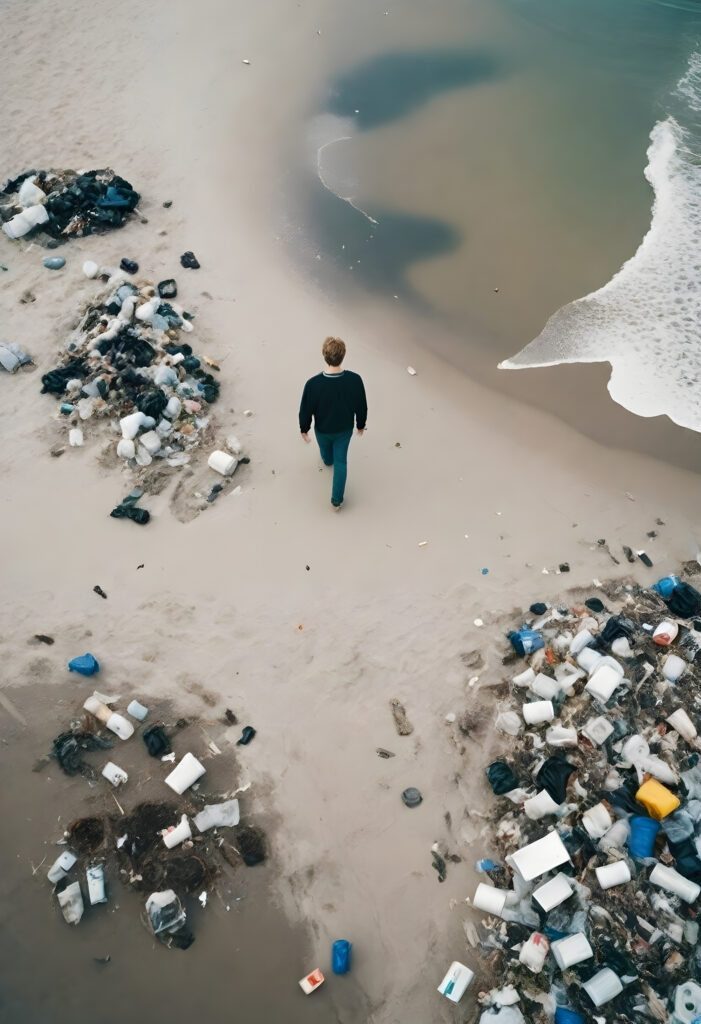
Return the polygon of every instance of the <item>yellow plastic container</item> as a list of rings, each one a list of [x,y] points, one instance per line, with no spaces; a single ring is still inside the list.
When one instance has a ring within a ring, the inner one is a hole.
[[[643,804],[650,816],[659,821],[677,809],[680,805],[680,800],[668,789],[652,777],[642,784],[636,794],[636,800]]]

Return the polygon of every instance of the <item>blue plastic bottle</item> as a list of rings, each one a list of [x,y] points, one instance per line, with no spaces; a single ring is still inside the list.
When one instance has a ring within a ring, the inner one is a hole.
[[[352,944],[347,940],[335,940],[332,947],[332,969],[334,974],[341,975],[346,973],[350,970],[351,962]]]
[[[536,631],[528,629],[524,627],[520,631],[511,632],[508,637],[512,645],[518,654],[522,656],[528,655],[544,647],[544,640],[540,633]]]
[[[68,664],[69,671],[78,673],[85,676],[90,676],[98,672],[100,668],[98,661],[92,654],[86,653],[85,655],[74,658]]]

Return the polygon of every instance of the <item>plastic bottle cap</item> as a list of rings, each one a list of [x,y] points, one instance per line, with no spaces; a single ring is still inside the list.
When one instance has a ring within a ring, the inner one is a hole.
[[[421,804],[422,800],[422,796],[419,790],[414,787],[409,787],[402,792],[402,800],[407,807],[414,808]]]

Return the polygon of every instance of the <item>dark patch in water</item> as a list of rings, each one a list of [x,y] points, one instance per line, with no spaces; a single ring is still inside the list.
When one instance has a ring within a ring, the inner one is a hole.
[[[407,281],[406,272],[413,263],[452,251],[458,246],[462,236],[451,225],[441,220],[373,208],[372,212],[378,223],[372,223],[345,200],[338,197],[316,182],[308,200],[312,212],[308,221],[313,225],[315,240],[322,254],[321,262],[310,256],[310,270],[315,278],[327,278],[326,268],[333,268],[333,278],[338,280],[338,271],[346,271],[342,282],[347,283],[349,275],[361,286],[373,292],[389,295],[400,295],[422,305],[423,301]]]
[[[496,76],[497,62],[487,53],[458,50],[438,50],[415,52],[385,54],[358,65],[338,78],[332,87],[328,111],[340,117],[353,117],[360,130],[373,128],[404,116],[442,92],[483,82]]]

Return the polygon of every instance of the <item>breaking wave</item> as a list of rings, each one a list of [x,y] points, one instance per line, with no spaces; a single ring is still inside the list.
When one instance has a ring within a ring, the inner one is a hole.
[[[615,401],[640,416],[650,417],[664,414],[679,425],[701,432],[701,148],[698,143],[701,120],[701,54],[694,54],[672,97],[679,109],[653,127],[645,172],[655,194],[650,227],[637,251],[604,287],[559,309],[549,320],[541,333],[515,356],[501,363],[499,368],[514,369],[581,362],[610,362],[612,370],[607,389]]]

